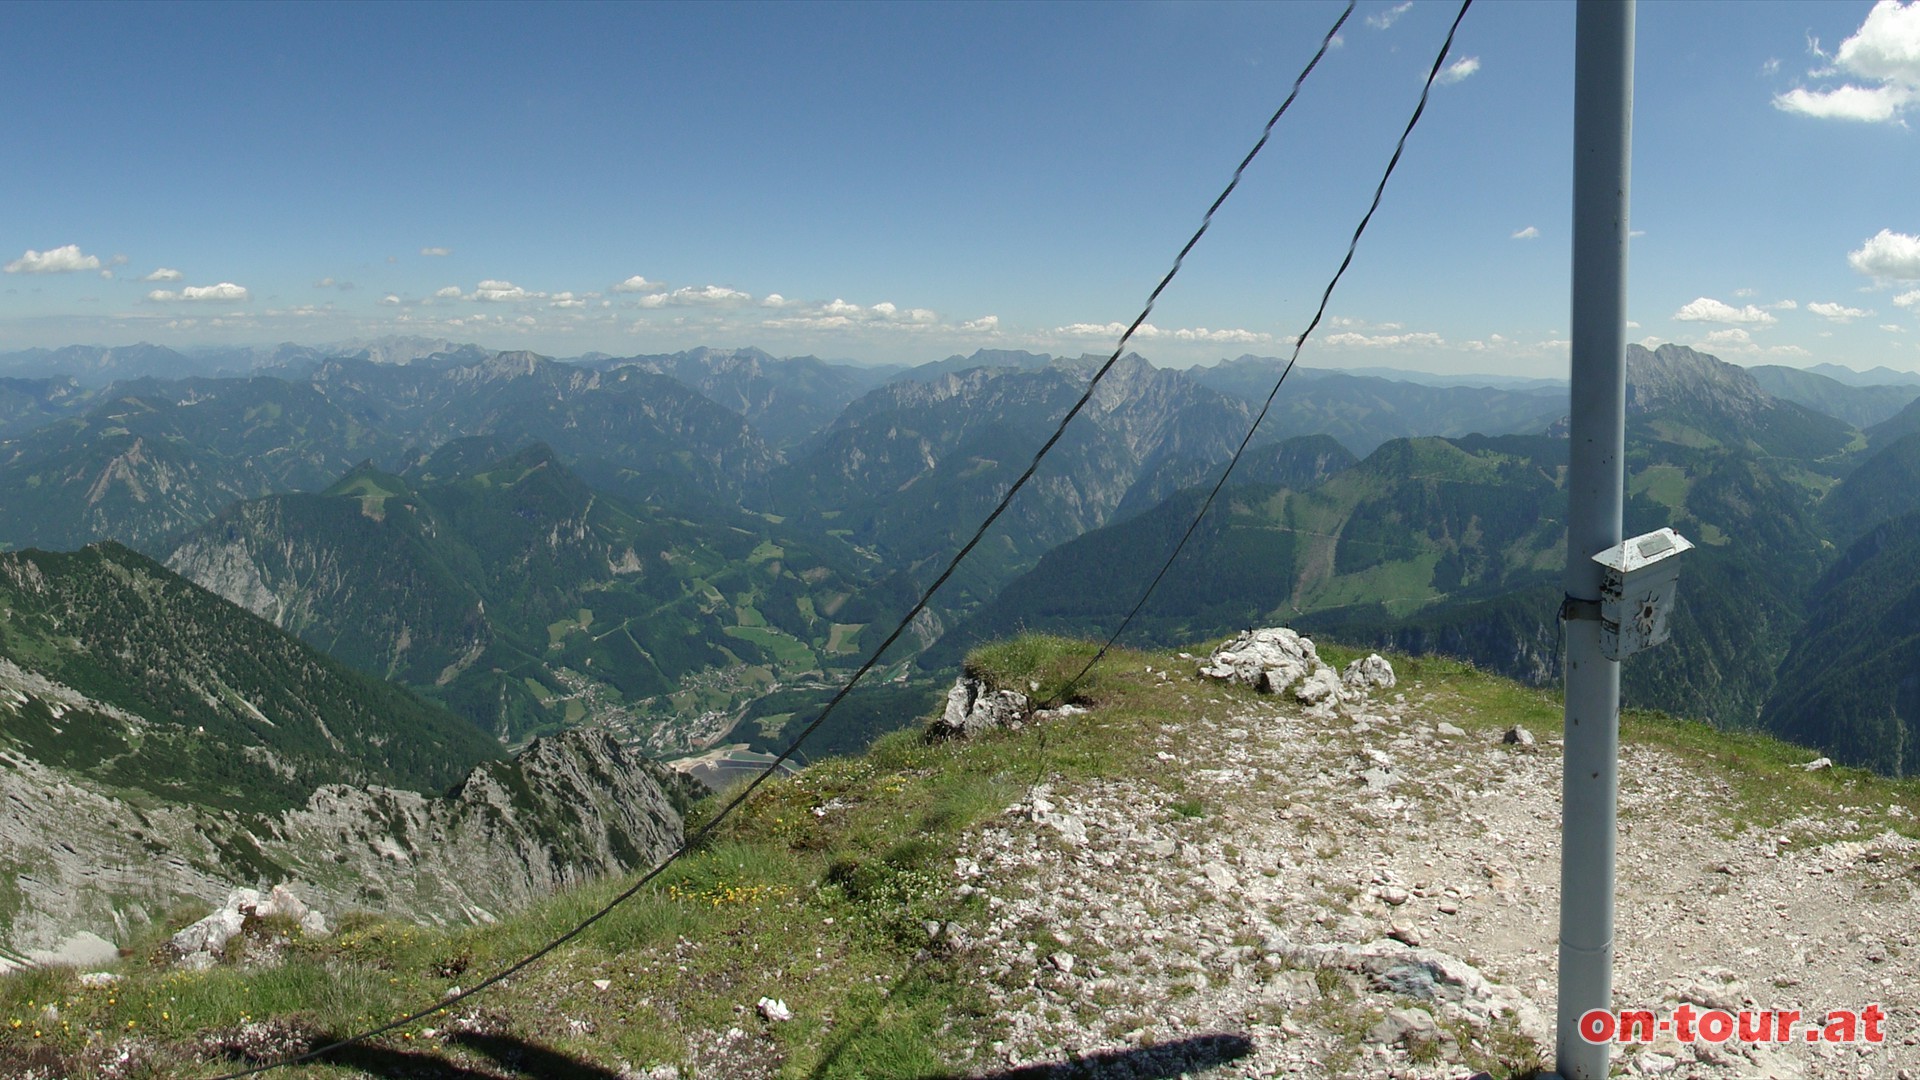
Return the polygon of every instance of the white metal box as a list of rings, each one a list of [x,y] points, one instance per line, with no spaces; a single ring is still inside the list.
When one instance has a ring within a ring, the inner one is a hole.
[[[1617,661],[1668,640],[1670,618],[1675,602],[1680,560],[1676,557],[1695,546],[1669,527],[1627,540],[1592,557],[1605,569],[1600,596],[1600,648],[1607,658]]]

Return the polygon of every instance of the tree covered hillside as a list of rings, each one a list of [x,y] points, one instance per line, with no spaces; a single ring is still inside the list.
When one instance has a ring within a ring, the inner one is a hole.
[[[0,555],[0,659],[19,680],[47,679],[73,693],[0,701],[0,740],[49,765],[72,769],[102,782],[200,805],[265,812],[299,804],[323,783],[378,784],[435,793],[460,780],[474,764],[500,755],[498,746],[467,723],[385,682],[358,673],[123,546],[102,543],[71,554],[30,551]]]
[[[760,518],[737,513],[694,520],[591,490],[541,443],[487,462],[497,439],[456,440],[418,465],[419,483],[363,465],[320,494],[281,495],[237,504],[181,542],[168,557],[173,568],[363,671],[396,680],[445,705],[490,734],[509,742],[583,722],[612,722],[661,750],[688,745],[695,729],[721,735],[738,705],[779,681],[815,675],[855,657],[865,625],[879,615],[856,597],[859,559],[834,541],[813,545]]]

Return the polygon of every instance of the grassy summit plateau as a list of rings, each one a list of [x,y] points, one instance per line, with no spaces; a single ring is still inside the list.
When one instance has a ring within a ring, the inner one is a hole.
[[[1558,863],[1558,700],[1450,660],[1393,658],[1399,685],[1337,712],[1196,678],[1195,654],[1116,652],[1075,695],[1083,707],[969,740],[931,743],[913,731],[886,737],[862,757],[827,760],[763,788],[699,851],[546,961],[484,995],[325,1063],[282,1071],[279,1076],[612,1077],[1465,1076],[1523,1076],[1543,1062],[1541,1018],[1551,1019]],[[1891,1037],[1877,1048],[1646,1045],[1619,1057],[1637,1068],[1707,1076],[1887,1076],[1920,1066],[1920,991],[1910,978],[1920,882],[1920,785],[1845,769],[1803,770],[1809,751],[1652,714],[1624,717],[1616,991],[1622,1006],[1667,1010],[1680,1000],[1824,1012],[1881,1002]],[[626,884],[611,881],[569,892],[494,926],[446,932],[337,912],[335,935],[313,941],[278,925],[258,925],[211,971],[170,970],[160,940],[131,942],[114,980],[44,969],[0,979],[0,1077],[206,1077],[388,1020],[489,974],[578,922]],[[967,666],[990,684],[1048,698],[1091,652],[1086,643],[1030,635],[974,651]],[[1502,741],[1515,725],[1538,736],[1533,748]]]

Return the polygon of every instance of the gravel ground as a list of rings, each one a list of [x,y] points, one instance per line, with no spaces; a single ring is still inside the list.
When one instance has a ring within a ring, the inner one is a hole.
[[[961,945],[979,948],[1003,1036],[967,1065],[976,1076],[1314,1076],[1467,1077],[1481,1064],[1502,1075],[1551,1058],[1558,883],[1559,745],[1543,731],[1533,747],[1504,742],[1499,732],[1463,732],[1417,682],[1342,707],[1311,710],[1283,697],[1252,698],[1195,680],[1187,718],[1163,725],[1146,747],[1178,781],[1042,784],[970,840],[955,872],[987,897],[992,918]],[[1794,1009],[1811,1016],[1877,1002],[1888,1016],[1880,1046],[1681,1044],[1673,1035],[1615,1052],[1616,1076],[1903,1078],[1920,1077],[1920,989],[1915,973],[1920,845],[1892,831],[1902,808],[1861,806],[1764,830],[1723,817],[1724,781],[1658,748],[1631,746],[1623,753],[1614,1005],[1668,1015],[1675,1006]]]

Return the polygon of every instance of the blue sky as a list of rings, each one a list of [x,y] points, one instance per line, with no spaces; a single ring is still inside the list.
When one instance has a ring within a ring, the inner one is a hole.
[[[777,353],[910,363],[985,347],[1104,352],[1134,313],[1342,6],[1302,3],[606,5],[11,5],[0,47],[9,82],[0,135],[13,160],[0,177],[0,350],[65,344],[322,342],[403,332],[565,355],[756,345]],[[1920,366],[1920,0],[1640,4],[1630,314],[1635,339],[1692,343],[1738,362]],[[1573,35],[1571,4],[1481,2],[1469,13],[1435,97],[1306,363],[1556,375],[1565,370]],[[1286,351],[1341,254],[1456,7],[1446,0],[1367,0],[1155,313],[1138,350],[1164,365]]]

